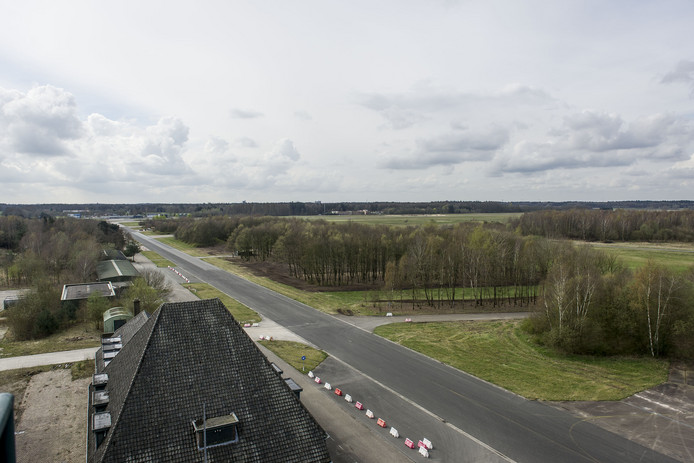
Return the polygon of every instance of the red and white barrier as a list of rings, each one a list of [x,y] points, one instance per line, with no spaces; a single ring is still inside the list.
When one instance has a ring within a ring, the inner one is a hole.
[[[386,426],[386,422],[382,418],[378,418],[377,423],[377,425],[383,428],[387,427]]]
[[[405,445],[411,449],[413,449],[415,448],[415,444],[414,443],[411,439],[407,438],[405,440]]]
[[[357,401],[355,404],[355,407],[359,410],[363,410],[364,407],[363,406],[361,403],[362,402]]]
[[[316,382],[314,383],[321,384],[321,380],[320,378],[316,376],[314,380]]]
[[[334,393],[338,396],[342,396],[343,393],[342,393],[341,389],[337,388],[335,388]]]

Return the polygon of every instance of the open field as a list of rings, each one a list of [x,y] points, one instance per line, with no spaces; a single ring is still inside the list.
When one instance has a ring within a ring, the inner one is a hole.
[[[239,323],[246,323],[261,322],[261,317],[256,312],[208,284],[204,283],[188,283],[182,285],[190,291],[197,295],[201,299],[219,298],[229,311]]]
[[[589,243],[590,246],[610,253],[617,256],[620,261],[627,267],[632,269],[636,269],[644,265],[650,260],[660,265],[668,267],[677,272],[684,272],[694,266],[694,244],[688,243]]]
[[[141,251],[140,253],[145,257],[151,261],[158,267],[167,267],[171,266],[172,267],[176,265],[174,263],[162,257],[154,251]]]
[[[379,225],[393,225],[398,226],[421,225],[447,225],[468,222],[493,222],[506,223],[509,219],[521,217],[522,213],[472,213],[470,214],[453,214],[419,215],[363,215],[359,214],[347,215],[298,216],[298,218],[310,220],[325,220],[331,222],[349,222]]]
[[[72,350],[93,347],[97,347],[101,345],[101,332],[94,328],[93,323],[83,322],[74,325],[67,329],[43,339],[24,341],[16,341],[6,338],[0,341],[0,357],[4,358],[11,357]]]
[[[327,358],[327,354],[324,352],[311,347],[304,344],[292,341],[276,341],[259,341],[259,343],[277,355],[299,372],[305,374],[314,369]],[[307,357],[305,361],[301,360],[303,356]]]
[[[401,323],[379,326],[374,332],[379,335],[530,399],[558,401],[576,401],[619,400],[643,390],[665,382],[668,374],[668,361],[648,358],[611,358],[565,355],[535,345],[521,329],[518,321],[466,322],[438,323]]]
[[[156,239],[161,242],[172,247],[188,254],[195,257],[206,257],[210,254],[202,248],[199,248],[195,246],[182,241],[176,239],[172,236],[164,236],[156,238]]]

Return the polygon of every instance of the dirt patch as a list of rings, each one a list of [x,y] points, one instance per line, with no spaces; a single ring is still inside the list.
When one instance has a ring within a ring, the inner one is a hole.
[[[87,390],[91,377],[72,381],[70,369],[58,369],[33,375],[18,406],[23,411],[16,424],[16,441],[17,463],[51,462],[82,463],[85,459],[86,424]]]

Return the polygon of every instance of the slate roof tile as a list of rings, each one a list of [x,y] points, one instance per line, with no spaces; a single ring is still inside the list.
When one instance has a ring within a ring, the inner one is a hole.
[[[239,420],[239,442],[208,448],[208,462],[330,462],[324,432],[281,378],[273,370],[266,358],[218,299],[164,304],[135,332],[116,357],[103,370],[109,374],[108,386],[110,400],[107,410],[111,413],[112,426],[98,449],[91,431],[88,438],[88,462],[156,461],[179,462],[203,461],[203,451],[197,449],[192,422],[203,417],[203,406],[209,418],[235,413]]]

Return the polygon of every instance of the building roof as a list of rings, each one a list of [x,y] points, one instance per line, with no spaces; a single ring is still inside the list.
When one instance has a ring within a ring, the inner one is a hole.
[[[105,281],[101,282],[74,284],[68,284],[64,285],[61,299],[62,301],[71,300],[81,300],[86,299],[93,293],[97,293],[101,296],[106,297],[111,297],[115,296],[115,292],[111,282]]]
[[[90,430],[88,434],[88,462],[156,461],[179,462],[203,461],[204,454],[196,442],[194,422],[204,418],[212,421],[234,415],[237,419],[238,441],[207,448],[207,461],[280,462],[327,462],[331,460],[325,442],[326,435],[282,378],[274,372],[270,363],[218,299],[163,304],[122,347],[119,353],[102,371],[107,375],[108,404],[103,412],[110,413],[110,425],[100,445],[96,447],[97,436],[93,430],[95,409],[90,402]]]
[[[145,323],[149,319],[149,314],[145,311],[141,311],[131,319],[124,325],[118,328],[113,334],[108,336],[108,338],[119,338],[120,340],[121,347],[128,343],[134,335]],[[108,361],[110,364],[110,359],[106,359],[104,356],[105,351],[104,346],[107,342],[103,336],[102,339],[102,348],[97,350],[95,357],[95,368],[97,374],[101,373],[104,369]]]
[[[105,260],[97,263],[97,271],[98,279],[102,281],[130,279],[139,276],[139,272],[135,268],[131,262],[127,260]]]

